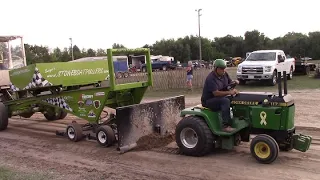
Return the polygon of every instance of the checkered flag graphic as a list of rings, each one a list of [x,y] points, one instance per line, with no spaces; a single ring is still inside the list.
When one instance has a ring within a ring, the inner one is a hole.
[[[53,84],[49,82],[49,81],[42,77],[41,73],[39,72],[38,68],[35,68],[34,74],[31,82],[24,88],[23,89],[23,90],[28,89],[39,87],[43,87],[50,86]],[[12,91],[19,91],[19,88],[18,88],[11,83],[10,87]]]
[[[66,110],[68,110],[72,112],[73,112],[72,108],[68,105],[64,98],[60,97],[56,97],[54,98],[49,98],[42,100],[45,102],[51,104],[55,106],[57,106]]]
[[[14,85],[11,83],[10,84],[10,89],[13,91],[19,91],[19,88]]]
[[[28,89],[38,87],[43,87],[50,86],[53,84],[47,81],[49,80],[44,79],[38,69],[39,68],[35,68],[34,74],[32,80],[24,89]]]

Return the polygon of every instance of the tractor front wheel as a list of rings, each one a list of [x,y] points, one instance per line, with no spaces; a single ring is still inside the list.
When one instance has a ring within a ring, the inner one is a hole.
[[[209,153],[213,148],[213,139],[214,137],[211,131],[205,122],[201,117],[193,116],[189,116],[184,118],[178,123],[178,124],[175,131],[176,131],[175,135],[176,141],[177,144],[180,149],[181,153],[186,155],[189,156],[203,156]]]
[[[250,151],[253,157],[259,162],[265,164],[269,164],[276,160],[277,156],[278,158],[279,151],[279,147],[275,139],[268,135],[264,134],[260,135],[259,135],[254,138],[253,139],[250,146]]]

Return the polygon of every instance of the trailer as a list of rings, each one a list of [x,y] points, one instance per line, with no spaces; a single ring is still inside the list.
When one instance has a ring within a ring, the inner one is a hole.
[[[310,73],[310,71],[315,71],[317,66],[316,65],[315,63],[310,63],[309,64],[308,59],[299,57],[297,58],[295,58],[295,69],[294,73],[297,74],[309,75]]]
[[[56,134],[67,137],[70,141],[77,142],[85,138],[94,139],[102,146],[109,147],[117,142],[119,152],[124,152],[129,149],[142,137],[155,133],[161,133],[163,135],[167,133],[168,125],[164,122],[169,119],[178,115],[181,109],[185,109],[184,96],[174,97],[162,100],[145,103],[141,103],[143,97],[148,87],[153,85],[150,55],[150,50],[145,48],[140,48],[136,49],[107,49],[107,61],[58,62],[52,63],[39,63],[33,64],[19,68],[9,70],[2,74],[8,81],[8,86],[1,86],[0,119],[0,131],[4,131],[8,128],[9,118],[16,116],[20,116],[25,118],[29,118],[35,113],[42,113],[48,121],[53,121],[66,118],[68,113],[76,116],[87,121],[87,124],[81,124],[74,121],[67,125],[65,131],[57,131]],[[130,54],[141,54],[146,56],[146,63],[147,73],[143,73],[148,79],[127,83],[118,83],[115,77],[113,59],[113,55],[123,55],[130,56]],[[116,113],[109,112],[104,108],[110,108],[116,111]]]

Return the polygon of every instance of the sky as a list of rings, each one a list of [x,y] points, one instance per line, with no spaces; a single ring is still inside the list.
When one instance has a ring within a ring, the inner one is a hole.
[[[151,0],[30,0],[0,0],[2,19],[1,17],[0,35],[23,35],[25,43],[48,46],[52,48],[58,47],[62,48],[70,46],[70,36],[79,48],[101,48],[105,49],[111,48],[113,43],[120,43],[129,48],[137,48],[147,44],[152,44],[158,40],[172,38],[177,38],[189,35],[198,35],[198,17],[195,9],[201,9],[201,36],[212,39],[230,34],[234,36],[243,36],[246,31],[256,29],[271,38],[282,36],[291,31],[306,33],[313,31],[320,31],[319,14],[318,9],[320,1],[316,0],[226,0]]]

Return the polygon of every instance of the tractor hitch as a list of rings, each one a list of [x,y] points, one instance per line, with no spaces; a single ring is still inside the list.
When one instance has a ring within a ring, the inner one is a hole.
[[[294,134],[292,138],[293,140],[293,148],[297,150],[302,152],[306,152],[310,147],[312,139],[312,136],[305,135],[301,134]]]

